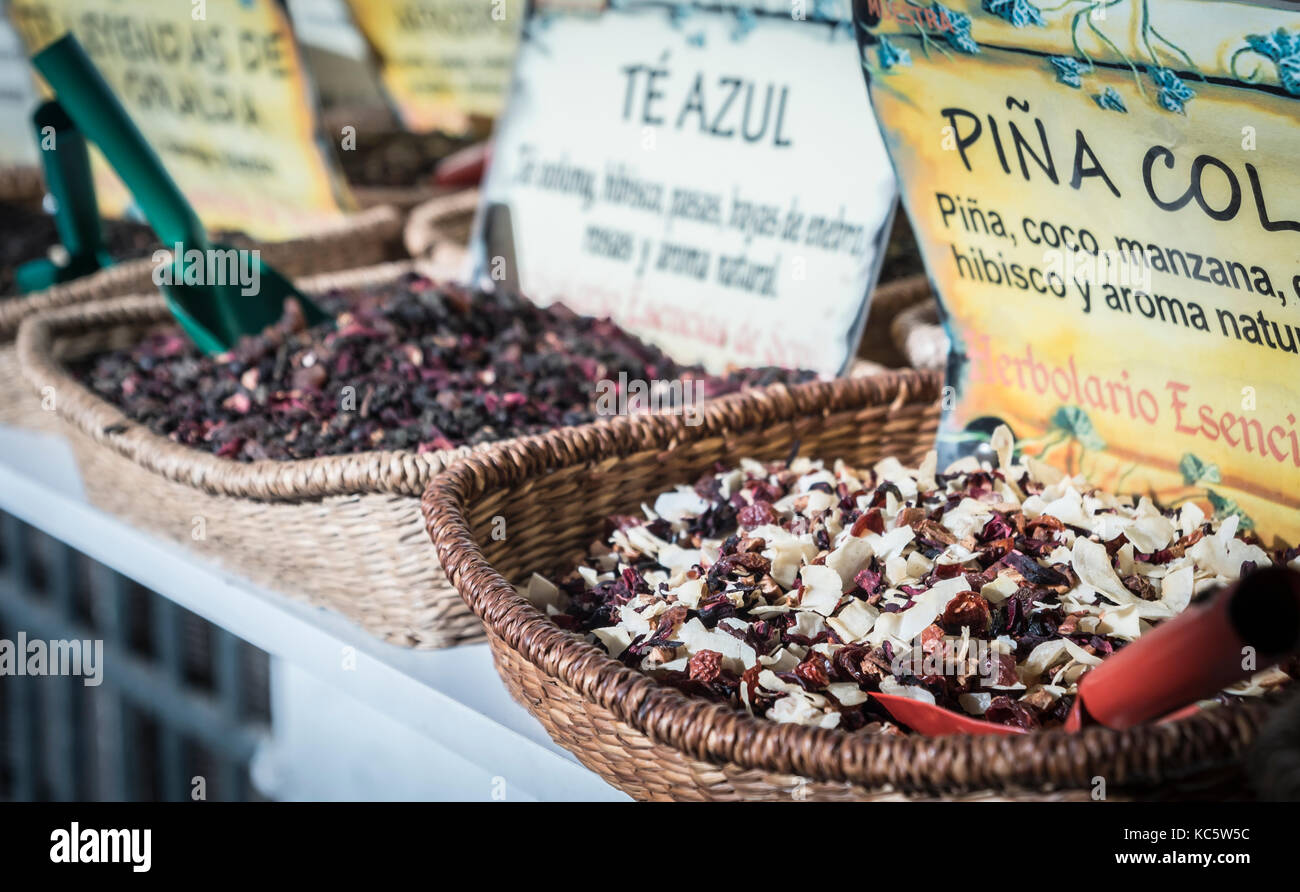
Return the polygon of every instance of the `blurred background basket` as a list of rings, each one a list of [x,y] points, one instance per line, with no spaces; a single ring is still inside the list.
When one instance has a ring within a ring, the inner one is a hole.
[[[79,279],[34,293],[0,300],[0,424],[50,431],[57,427],[50,412],[46,412],[21,379],[12,340],[22,320],[36,312],[123,295],[154,292],[153,274],[156,266],[151,256],[128,260]],[[393,208],[381,206],[352,215],[341,221],[295,239],[257,245],[265,262],[290,277],[372,266],[403,258],[401,215]]]
[[[411,211],[404,228],[404,244],[411,257],[428,259],[443,267],[458,268],[464,264],[480,194],[478,189],[467,189],[426,201]]]
[[[719,800],[754,799],[1091,799],[1103,778],[1106,799],[1140,796],[1243,796],[1241,759],[1265,713],[1260,705],[1215,708],[1183,721],[1116,732],[1105,728],[1011,736],[870,736],[768,721],[660,685],[557,626],[518,594],[512,584],[574,564],[603,532],[606,515],[634,512],[657,494],[741,458],[785,459],[797,442],[803,455],[868,464],[889,455],[914,464],[933,443],[939,413],[940,377],[907,370],[854,380],[771,388],[727,397],[705,406],[698,427],[667,417],[616,419],[607,424],[557,432],[476,453],[434,478],[424,497],[425,520],[447,575],[485,625],[498,670],[513,696],[541,721],[550,735],[608,782],[638,799]],[[504,522],[505,538],[488,535]]]
[[[443,647],[482,637],[479,624],[444,578],[424,532],[419,496],[430,477],[450,459],[470,451],[464,448],[440,452],[377,452],[307,460],[240,463],[187,447],[150,431],[83,386],[64,368],[67,361],[135,343],[149,330],[172,322],[161,296],[154,294],[63,307],[30,315],[20,327],[16,343],[21,371],[32,389],[53,388],[56,410],[78,463],[89,500],[99,508],[192,549],[265,586],[339,612],[380,638],[412,647]],[[396,263],[298,281],[308,293],[388,283],[413,270],[413,263]]]
[[[0,201],[34,203],[39,204],[44,194],[43,173],[38,165],[12,165],[0,167]]]
[[[889,325],[889,332],[895,347],[910,367],[920,369],[941,370],[946,367],[949,350],[949,339],[940,321],[938,304],[931,294],[928,300],[920,301],[906,307],[892,318]]]

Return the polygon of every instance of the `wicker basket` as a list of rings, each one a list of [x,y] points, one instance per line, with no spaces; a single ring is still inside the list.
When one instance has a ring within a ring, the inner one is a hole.
[[[916,462],[931,444],[939,412],[939,376],[906,370],[857,380],[768,389],[725,398],[703,408],[698,427],[670,418],[619,419],[604,425],[556,432],[472,455],[434,479],[424,497],[425,518],[443,567],[474,612],[483,618],[496,665],[513,696],[540,720],[554,739],[614,786],[639,799],[720,800],[747,799],[1090,798],[1097,777],[1105,778],[1106,797],[1242,795],[1240,760],[1265,712],[1257,705],[1215,709],[1176,723],[1142,727],[1120,732],[1095,727],[1077,735],[1055,732],[1018,736],[866,736],[757,719],[656,683],[553,624],[511,587],[533,571],[547,572],[574,563],[601,532],[605,515],[630,511],[674,484],[694,480],[716,462],[733,463],[742,457],[785,458],[796,441],[805,455],[870,462],[888,454]],[[504,522],[505,538],[490,536]]]
[[[949,339],[939,319],[939,307],[937,301],[929,299],[905,308],[890,321],[889,332],[896,347],[912,368],[942,370],[947,364],[949,349]]]
[[[379,637],[412,647],[442,647],[481,637],[481,627],[445,579],[425,535],[418,498],[426,482],[448,460],[470,452],[467,448],[417,455],[413,452],[379,452],[308,460],[237,463],[175,443],[134,422],[67,374],[63,361],[135,343],[148,329],[171,320],[161,296],[152,294],[64,307],[29,316],[20,327],[15,346],[24,378],[37,391],[52,386],[57,414],[78,462],[89,499],[101,509],[185,545],[263,585],[338,611]],[[381,284],[416,268],[411,263],[399,263],[298,281],[307,292]],[[435,276],[443,271],[420,266]]]
[[[461,266],[466,256],[474,217],[477,211],[480,194],[477,189],[468,189],[431,199],[412,210],[404,230],[404,245],[412,257],[428,258],[441,265]]]
[[[933,302],[933,296],[926,275],[915,275],[878,284],[871,297],[867,322],[858,350],[858,356],[891,368],[906,367],[910,364],[906,355],[898,350],[891,335],[891,329],[896,318],[914,307]]]
[[[427,540],[419,500],[429,479],[451,461],[490,446],[424,453],[380,452],[299,461],[234,462],[181,445],[149,431],[72,378],[63,367],[68,360],[135,343],[148,329],[171,320],[161,296],[149,295],[75,305],[30,315],[20,326],[15,345],[22,376],[37,393],[52,387],[58,430],[67,433],[90,500],[104,510],[196,550],[263,585],[340,612],[375,635],[403,645],[430,649],[482,639],[482,627],[447,581]],[[410,262],[317,277],[297,283],[308,292],[381,284],[416,268],[434,278],[446,278],[450,270],[425,262]]]
[[[151,257],[125,261],[77,280],[23,297],[0,301],[0,423],[50,432],[58,427],[50,412],[45,412],[22,383],[12,342],[21,320],[36,312],[123,295],[153,291],[154,262]],[[281,242],[271,242],[260,246],[264,261],[289,277],[366,267],[397,259],[404,254],[400,242],[402,225],[399,213],[391,207],[376,207],[304,236]]]

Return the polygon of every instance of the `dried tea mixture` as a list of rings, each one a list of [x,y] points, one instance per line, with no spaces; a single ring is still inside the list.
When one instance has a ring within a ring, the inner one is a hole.
[[[156,433],[233,460],[296,459],[379,450],[409,449],[423,452],[541,432],[596,420],[598,381],[689,381],[694,398],[705,399],[751,386],[808,380],[812,374],[774,369],[743,370],[720,378],[682,365],[606,320],[580,316],[559,305],[542,309],[519,297],[468,292],[411,274],[395,284],[358,291],[336,291],[317,300],[337,314],[334,323],[307,329],[298,313],[258,336],[243,339],[230,353],[206,358],[173,326],[152,334],[132,349],[100,354],[73,367],[86,386]]]
[[[745,461],[659,496],[644,515],[610,517],[607,538],[594,544],[588,561],[555,584],[536,574],[524,591],[563,627],[588,635],[618,660],[676,687],[783,723],[898,732],[868,691],[908,696],[1004,724],[1030,729],[1063,724],[1084,673],[1158,623],[1183,611],[1192,599],[1273,561],[1300,568],[1300,548],[1272,555],[1238,529],[1237,515],[1211,520],[1192,502],[1173,510],[1108,495],[1031,458],[1014,459],[1011,434],[1004,426],[994,434],[999,470],[967,457],[937,474],[934,452],[915,470],[887,458],[868,470],[799,458],[788,464]],[[1298,667],[1293,663],[1263,672],[1221,694],[1220,699],[1264,694],[1288,681]]]

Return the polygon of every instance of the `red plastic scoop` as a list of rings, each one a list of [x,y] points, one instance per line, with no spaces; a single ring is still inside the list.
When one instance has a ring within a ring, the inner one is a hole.
[[[1065,729],[1073,733],[1092,723],[1120,729],[1156,719],[1167,722],[1196,712],[1194,701],[1211,696],[1300,649],[1300,574],[1288,569],[1273,567],[1257,570],[1204,603],[1192,605],[1179,616],[1161,624],[1084,675]],[[871,693],[894,718],[928,737],[950,734],[1025,734],[1023,729],[961,715],[937,705],[902,696]],[[1246,660],[1247,648],[1253,648],[1254,660]]]
[[[476,186],[480,183],[491,157],[491,142],[483,142],[474,144],[448,155],[437,164],[434,171],[434,183],[438,186],[452,188],[460,188]]]

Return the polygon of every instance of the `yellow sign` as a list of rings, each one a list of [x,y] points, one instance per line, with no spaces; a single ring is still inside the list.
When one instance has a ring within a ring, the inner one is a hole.
[[[382,80],[406,129],[419,132],[438,131],[453,135],[471,135],[486,131],[488,123],[501,111],[509,81],[523,17],[523,0],[347,0],[356,21],[378,58]]]
[[[872,99],[954,341],[949,380],[956,387],[942,442],[954,456],[998,418],[1010,424],[1024,449],[1110,489],[1151,495],[1167,506],[1193,501],[1217,516],[1236,514],[1268,542],[1300,543],[1300,164],[1300,13],[1253,3],[1123,0],[1041,8],[1025,0],[917,4],[863,0],[862,56]]]
[[[241,231],[264,240],[290,238],[341,217],[353,204],[340,174],[319,140],[312,93],[284,11],[275,0],[214,0],[145,4],[113,0],[11,0],[11,19],[32,54],[69,31],[78,38],[209,229]],[[131,196],[97,151],[93,156],[100,209],[107,216],[123,216],[132,204]]]

